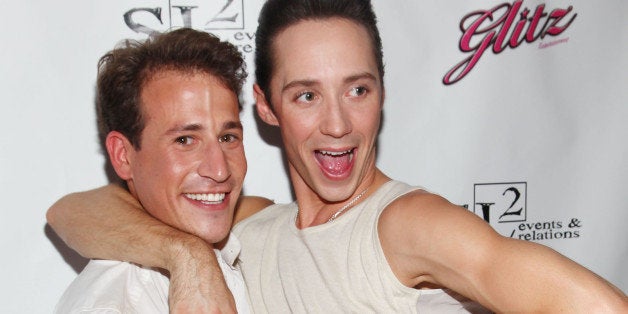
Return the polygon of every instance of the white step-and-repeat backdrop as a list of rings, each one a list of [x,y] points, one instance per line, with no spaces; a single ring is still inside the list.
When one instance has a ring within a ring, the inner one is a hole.
[[[387,95],[377,163],[390,176],[437,192],[484,218],[503,235],[549,245],[628,291],[628,194],[626,186],[628,172],[628,2],[621,0],[498,1],[375,0],[385,50]],[[0,73],[0,189],[3,202],[0,218],[2,258],[0,294],[4,296],[0,306],[1,313],[50,313],[59,297],[86,262],[66,247],[45,223],[45,211],[56,199],[70,192],[89,189],[108,183],[98,143],[94,109],[94,93],[97,59],[123,38],[145,39],[148,33],[185,25],[214,32],[237,45],[252,62],[257,14],[261,0],[59,1],[0,1]],[[263,125],[254,116],[250,84],[246,88],[243,118],[249,167],[244,193],[266,196],[282,203],[293,200],[276,131]]]

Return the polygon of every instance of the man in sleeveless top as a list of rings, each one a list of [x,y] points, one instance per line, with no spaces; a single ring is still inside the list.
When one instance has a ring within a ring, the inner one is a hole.
[[[485,311],[469,298],[496,312],[619,312],[628,310],[627,297],[612,285],[576,263],[542,245],[502,237],[480,218],[434,194],[390,179],[375,166],[376,142],[384,100],[384,72],[381,43],[370,1],[353,0],[268,0],[263,7],[256,36],[256,83],[254,87],[259,115],[264,122],[280,127],[296,203],[272,206],[260,211],[250,206],[240,208],[234,232],[242,240],[241,262],[253,309],[262,313],[427,312],[443,313]],[[89,255],[123,258],[118,244],[108,241],[106,249],[96,248],[80,237],[79,226],[61,223],[59,217],[77,217],[76,211],[94,206],[94,200],[108,200],[105,212],[126,216],[139,210],[123,204],[124,194],[112,188],[63,198],[50,212],[53,228],[72,240],[74,246]],[[162,259],[179,262],[169,246],[160,247],[157,240],[146,239],[145,245],[159,249],[136,258],[140,262]],[[192,250],[194,238],[184,234],[176,234],[170,239],[186,252]],[[136,220],[135,229],[160,239],[158,233],[142,226],[155,224],[144,217]],[[93,225],[99,214],[92,209],[80,219],[83,223]],[[107,234],[108,230],[98,230],[99,238]],[[194,284],[199,280],[191,277],[184,277]]]

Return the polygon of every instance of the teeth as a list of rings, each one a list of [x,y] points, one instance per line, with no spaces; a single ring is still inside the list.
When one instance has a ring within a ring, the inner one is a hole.
[[[224,193],[210,194],[198,194],[186,193],[185,196],[193,200],[205,202],[220,202],[224,200],[226,194]]]
[[[319,151],[320,153],[324,155],[335,156],[340,156],[346,154],[348,154],[352,152],[352,149],[351,149],[344,151],[340,152],[324,151]]]

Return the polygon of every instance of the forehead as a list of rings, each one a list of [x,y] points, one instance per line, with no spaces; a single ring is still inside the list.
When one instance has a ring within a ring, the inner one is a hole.
[[[319,75],[324,76],[361,73],[370,73],[375,77],[379,77],[376,58],[373,52],[373,44],[367,31],[363,26],[347,19],[339,18],[328,18],[324,19],[306,20],[293,25],[278,33],[273,43],[273,55],[274,59],[273,80],[277,78],[281,80],[301,78],[305,76]]]
[[[239,109],[237,95],[231,90],[219,79],[214,76],[204,72],[186,72],[171,70],[165,70],[154,73],[143,85],[141,92],[141,110],[147,124],[156,119],[160,123],[171,121],[175,123],[206,123],[219,119],[237,119],[239,115]]]

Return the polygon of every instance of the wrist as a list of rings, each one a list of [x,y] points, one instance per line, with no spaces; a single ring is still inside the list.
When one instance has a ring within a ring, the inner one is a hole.
[[[185,234],[181,236],[169,237],[165,246],[166,248],[164,264],[164,268],[168,270],[172,274],[183,272],[197,272],[205,265],[217,264],[212,245],[197,237],[189,234]]]

